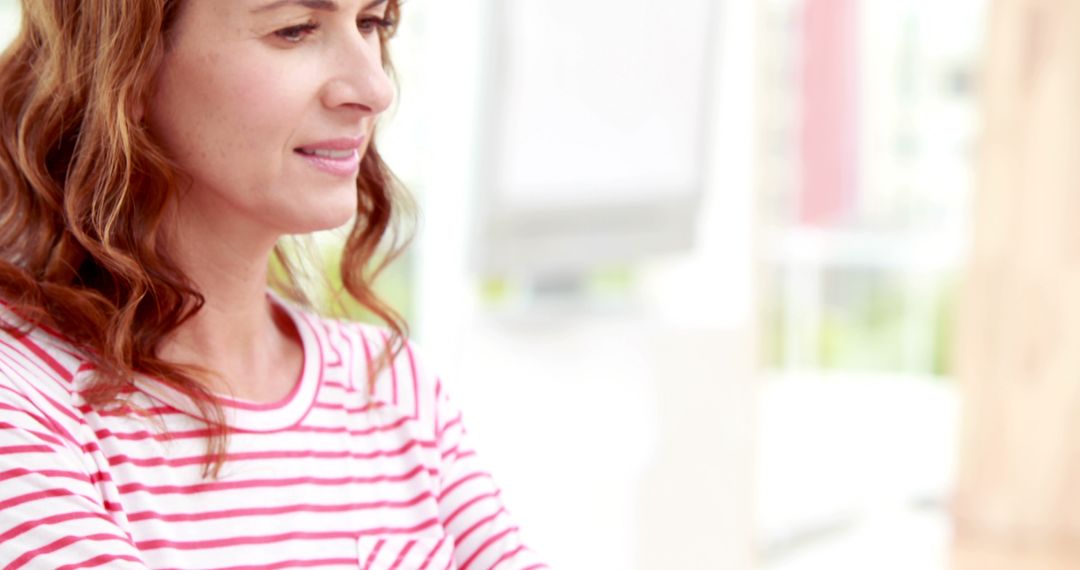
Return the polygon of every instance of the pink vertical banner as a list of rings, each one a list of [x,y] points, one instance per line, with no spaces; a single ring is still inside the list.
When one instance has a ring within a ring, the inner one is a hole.
[[[802,224],[825,227],[842,222],[850,216],[857,198],[858,136],[858,28],[856,0],[804,0],[802,45],[801,144],[801,189],[798,208],[798,219]]]

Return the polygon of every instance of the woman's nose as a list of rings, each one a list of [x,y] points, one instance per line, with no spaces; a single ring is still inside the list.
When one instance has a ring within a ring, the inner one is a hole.
[[[343,108],[354,109],[365,115],[378,115],[390,107],[394,97],[394,89],[391,81],[383,66],[381,50],[377,39],[370,41],[362,37],[353,41],[345,42],[341,49],[336,51],[333,57],[337,60],[333,66],[334,75],[327,85],[324,94],[324,104],[331,109]]]

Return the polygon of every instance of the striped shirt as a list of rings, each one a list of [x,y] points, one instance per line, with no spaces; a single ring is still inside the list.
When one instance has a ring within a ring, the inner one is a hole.
[[[324,319],[295,308],[285,307],[299,330],[305,356],[301,376],[292,392],[279,402],[266,404],[223,398],[231,433],[226,461],[217,479],[202,478],[207,430],[192,402],[160,381],[141,377],[128,395],[131,405],[151,412],[156,419],[140,418],[116,409],[92,409],[78,395],[93,371],[85,359],[60,339],[38,329],[21,338],[0,332],[0,568],[297,568],[515,570],[547,568],[522,542],[491,478],[477,462],[455,405],[410,344],[380,375],[373,395],[367,393],[366,363],[377,356],[387,337],[379,328]]]

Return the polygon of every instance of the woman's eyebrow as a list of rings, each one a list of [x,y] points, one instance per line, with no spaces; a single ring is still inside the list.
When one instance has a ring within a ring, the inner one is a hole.
[[[253,9],[251,13],[258,13],[267,11],[288,5],[300,5],[312,9],[333,12],[338,10],[338,4],[333,0],[276,0],[269,3]]]
[[[333,0],[276,0],[252,10],[253,13],[264,12],[284,6],[289,5],[300,5],[312,9],[333,12],[338,10],[338,4]],[[364,10],[368,10],[385,3],[388,0],[374,0],[364,7]]]

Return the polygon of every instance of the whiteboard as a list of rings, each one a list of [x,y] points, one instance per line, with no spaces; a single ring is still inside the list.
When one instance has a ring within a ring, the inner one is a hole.
[[[690,245],[694,206],[702,191],[718,9],[715,0],[496,0],[491,59],[491,93],[482,112],[488,121],[484,182],[486,265],[497,268],[512,265],[519,270],[523,255],[534,265],[556,268],[561,262],[573,266],[633,257],[639,253]],[[565,248],[577,250],[570,256],[560,256]]]

